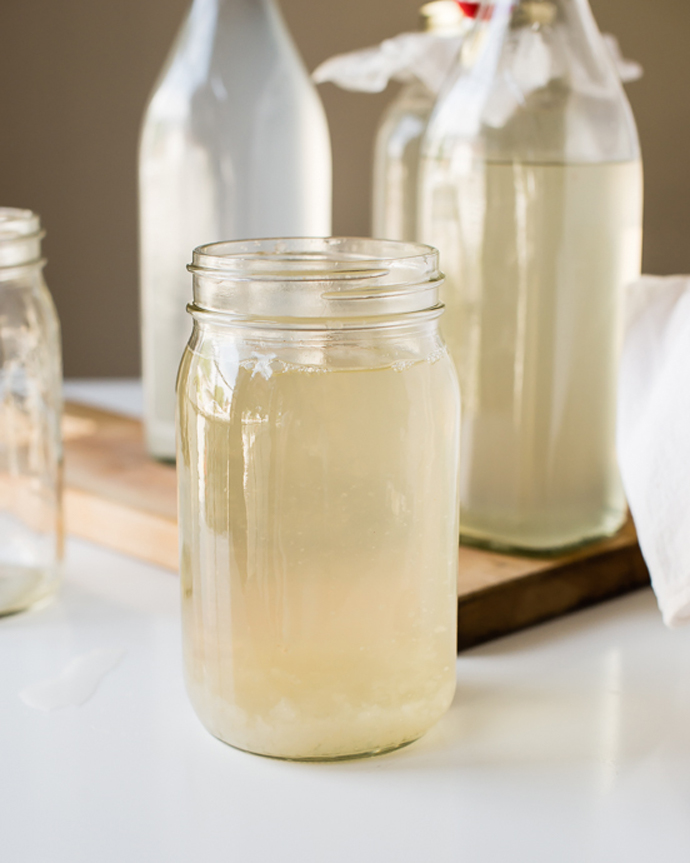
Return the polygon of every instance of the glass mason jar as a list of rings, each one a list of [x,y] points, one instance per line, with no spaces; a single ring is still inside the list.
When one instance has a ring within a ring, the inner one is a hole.
[[[459,396],[454,366],[438,333],[440,275],[436,250],[424,246],[380,241],[335,238],[228,242],[197,248],[190,269],[194,276],[193,330],[178,376],[178,472],[184,653],[188,692],[199,717],[213,735],[240,749],[280,758],[318,760],[363,756],[394,749],[419,737],[448,709],[454,693],[457,607],[457,492]]]
[[[483,3],[476,24],[461,51],[461,66],[434,109],[423,144],[420,239],[439,248],[446,279],[442,296],[446,309],[442,329],[458,370],[464,407],[461,470],[461,535],[466,541],[524,550],[551,551],[615,533],[626,517],[626,504],[618,472],[615,447],[617,373],[621,343],[624,287],[640,273],[642,226],[642,171],[636,126],[616,69],[585,0],[497,0]]]
[[[62,460],[61,429],[61,355],[59,325],[55,308],[42,275],[41,241],[43,234],[38,216],[26,210],[0,208],[0,614],[22,610],[52,594],[58,585],[63,546],[61,499]]]

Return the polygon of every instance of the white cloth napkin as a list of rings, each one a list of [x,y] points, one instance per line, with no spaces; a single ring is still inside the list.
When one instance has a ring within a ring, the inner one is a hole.
[[[665,623],[673,628],[690,621],[690,276],[660,277],[644,276],[628,288],[626,333],[620,373],[618,415],[618,456],[624,485],[637,530],[639,541]]]

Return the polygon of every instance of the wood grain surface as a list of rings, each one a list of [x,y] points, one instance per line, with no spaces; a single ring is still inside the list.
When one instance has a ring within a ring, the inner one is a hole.
[[[176,572],[178,564],[175,467],[153,461],[146,455],[141,422],[124,416],[72,403],[66,405],[63,430],[65,441],[65,512],[67,532]],[[458,585],[458,646],[461,650],[647,585],[649,576],[637,543],[634,527],[630,521],[615,537],[554,557],[513,556],[462,546],[459,550]]]
[[[118,414],[70,403],[65,406],[63,429],[65,448],[65,493],[64,498],[66,527],[69,533],[172,570],[178,570],[178,557],[176,513],[176,480],[174,467],[151,460],[145,452],[142,424],[138,421]]]

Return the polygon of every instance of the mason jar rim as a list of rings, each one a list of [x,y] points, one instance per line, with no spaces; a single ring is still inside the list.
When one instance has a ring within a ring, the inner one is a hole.
[[[191,273],[201,272],[248,273],[255,267],[272,260],[284,263],[295,272],[285,272],[280,278],[303,280],[304,272],[300,267],[305,261],[318,259],[336,264],[369,261],[385,266],[401,260],[430,258],[438,268],[438,253],[435,248],[422,243],[382,239],[351,237],[287,237],[221,241],[202,245],[194,249],[192,263],[187,267]]]
[[[4,243],[22,239],[41,237],[46,233],[40,229],[40,217],[31,210],[18,208],[0,207],[0,242]]]
[[[364,238],[275,238],[227,241],[201,246],[194,250],[192,263],[187,267],[193,275],[194,302],[189,311],[209,312],[236,317],[286,321],[332,318],[380,318],[426,311],[439,307],[438,291],[444,277],[439,269],[437,249],[423,244]]]
[[[17,208],[0,207],[0,269],[10,269],[29,265],[42,264],[41,253],[41,241],[45,234],[40,225],[40,217],[30,210]]]

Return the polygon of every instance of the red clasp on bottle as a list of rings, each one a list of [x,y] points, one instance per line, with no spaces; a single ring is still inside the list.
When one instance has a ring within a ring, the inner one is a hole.
[[[458,4],[466,16],[471,18],[475,18],[479,10],[481,4],[478,2],[461,2],[461,0],[457,0]]]

